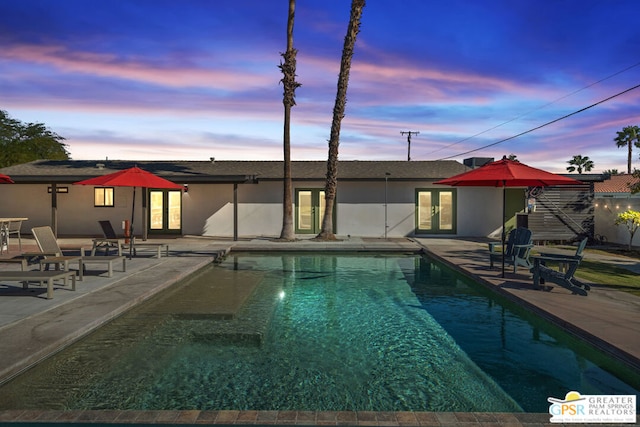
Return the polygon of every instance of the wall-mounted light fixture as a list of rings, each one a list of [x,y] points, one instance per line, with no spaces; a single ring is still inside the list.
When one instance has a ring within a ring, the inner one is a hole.
[[[188,185],[189,184],[183,184],[183,189],[184,193],[188,193],[189,188]]]
[[[56,187],[56,193],[67,193],[69,192],[69,188],[67,187]],[[47,190],[49,192],[47,193],[52,193],[52,188],[50,185]]]

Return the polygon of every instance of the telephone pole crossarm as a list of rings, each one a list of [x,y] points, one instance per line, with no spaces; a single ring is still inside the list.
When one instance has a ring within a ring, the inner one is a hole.
[[[421,132],[417,131],[400,131],[401,135],[407,135],[408,151],[407,161],[411,161],[410,152],[411,136],[413,135],[417,135]]]

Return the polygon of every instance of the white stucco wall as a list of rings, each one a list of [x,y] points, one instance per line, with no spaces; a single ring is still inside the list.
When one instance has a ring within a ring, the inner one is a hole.
[[[69,193],[58,194],[58,233],[62,236],[101,236],[98,220],[110,220],[116,231],[120,233],[122,220],[131,219],[132,188],[115,187],[115,207],[93,207],[93,186],[63,185],[69,188]],[[337,234],[367,237],[385,237],[385,182],[339,182],[336,212]],[[224,237],[233,237],[233,184],[190,184],[188,193],[183,194],[182,230],[184,235],[198,235]],[[266,236],[279,236],[282,225],[282,182],[261,182],[257,184],[238,184],[238,233],[239,237]],[[496,188],[458,187],[457,192],[457,236],[486,236],[501,226],[502,191]],[[51,224],[51,198],[46,185],[19,185],[0,185],[0,217],[26,216],[30,219],[23,224],[23,233],[29,233],[31,227]],[[417,188],[429,188],[434,186],[424,182],[399,182],[389,181],[387,185],[387,237],[400,237],[413,235],[415,224],[415,192]],[[137,189],[136,198],[135,233],[140,234],[142,225],[141,190]],[[324,181],[311,182],[294,182],[294,188],[324,188]]]
[[[57,199],[58,235],[98,236],[102,235],[98,220],[110,220],[116,231],[120,231],[122,220],[131,219],[131,203],[133,195],[133,188],[117,187],[114,191],[115,207],[93,207],[93,186],[61,185],[68,188],[69,193],[59,193]],[[30,219],[22,224],[22,233],[30,233],[31,227],[52,225],[51,195],[47,191],[47,185],[16,184],[3,186],[0,193],[2,201],[0,205],[0,217],[26,217]],[[134,222],[140,230],[142,220],[140,191],[138,188],[136,209]]]

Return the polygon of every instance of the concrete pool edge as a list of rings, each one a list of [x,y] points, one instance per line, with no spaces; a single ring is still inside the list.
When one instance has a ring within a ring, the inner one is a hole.
[[[7,354],[2,350],[3,364],[0,368],[0,386],[44,359],[61,350],[94,331],[101,326],[163,290],[200,270],[213,262],[215,258],[182,258],[180,268],[172,267],[166,268],[166,264],[171,264],[171,257],[161,263],[152,265],[96,291],[89,293],[60,306],[51,308],[37,315],[27,317],[21,321],[0,329],[0,340],[11,343],[15,350]],[[159,265],[165,264],[160,270]]]
[[[256,425],[311,425],[406,426],[532,426],[540,426],[549,424],[550,415],[545,413],[502,413],[480,412],[410,412],[336,411],[267,411],[233,410],[131,411],[108,410],[100,411],[50,411],[28,410],[8,410],[0,412],[0,423],[82,423],[93,424],[97,423],[110,424],[167,424],[171,425],[188,424],[202,424],[233,425],[237,424]]]

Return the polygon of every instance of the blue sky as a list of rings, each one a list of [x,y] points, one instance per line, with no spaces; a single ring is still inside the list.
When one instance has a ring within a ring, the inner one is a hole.
[[[400,131],[420,131],[411,141],[411,160],[462,159],[473,156],[498,158],[512,153],[528,165],[565,173],[566,161],[578,153],[595,161],[595,172],[613,168],[626,171],[626,150],[616,148],[613,138],[625,125],[640,125],[640,89],[633,90],[583,112],[508,141],[496,143],[583,108],[640,84],[640,32],[634,18],[640,11],[638,0],[367,0],[353,60],[346,113],[341,129],[340,160],[407,160],[407,141]],[[73,159],[268,160],[282,160],[283,116],[280,55],[286,48],[287,0],[126,0],[3,0],[0,26],[0,108],[22,122],[40,122],[65,138]],[[294,35],[300,86],[292,113],[292,159],[297,160],[326,160],[341,52],[349,16],[349,0],[298,0]],[[640,168],[640,150],[635,150],[633,164]]]

